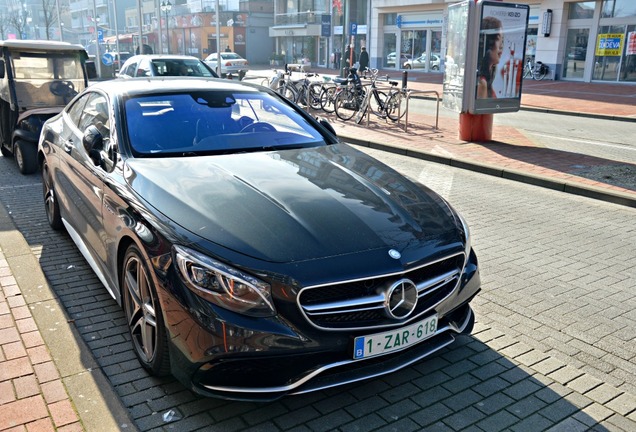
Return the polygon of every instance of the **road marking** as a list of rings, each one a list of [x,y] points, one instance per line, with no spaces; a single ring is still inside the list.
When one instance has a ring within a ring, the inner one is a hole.
[[[636,151],[636,147],[632,147],[627,144],[618,144],[606,143],[595,141],[586,140],[574,138],[568,138],[560,136],[548,134],[540,133],[528,130],[525,131],[529,133],[538,136],[548,138],[554,138],[559,139],[565,141],[588,144],[596,145],[600,146],[617,148],[619,149]]]

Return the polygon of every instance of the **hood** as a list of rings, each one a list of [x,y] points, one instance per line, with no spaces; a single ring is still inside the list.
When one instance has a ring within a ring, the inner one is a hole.
[[[412,182],[368,155],[346,145],[334,145],[316,148],[200,157],[130,159],[127,163],[127,179],[132,189],[157,210],[185,229],[205,239],[251,257],[272,262],[289,262],[325,258],[383,248],[395,248],[400,250],[426,242],[436,243],[460,240],[454,217],[445,202],[433,192]]]

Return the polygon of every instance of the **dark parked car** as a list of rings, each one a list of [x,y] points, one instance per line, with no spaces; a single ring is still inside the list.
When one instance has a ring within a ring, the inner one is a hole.
[[[92,85],[74,99],[62,113],[47,122],[40,139],[39,154],[44,186],[44,201],[50,225],[57,230],[65,227],[111,295],[124,307],[135,351],[143,366],[156,375],[170,372],[199,394],[235,399],[268,400],[348,383],[392,372],[430,355],[473,327],[474,317],[469,303],[480,289],[479,271],[466,223],[446,200],[359,150],[340,142],[327,122],[315,120],[298,107],[265,87],[229,81],[155,78],[141,86],[134,80],[113,80]]]

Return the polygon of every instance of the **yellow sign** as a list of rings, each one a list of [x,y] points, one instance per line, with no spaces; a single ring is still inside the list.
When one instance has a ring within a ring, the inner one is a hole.
[[[597,38],[597,42],[595,56],[621,56],[624,38],[624,34],[599,34]]]

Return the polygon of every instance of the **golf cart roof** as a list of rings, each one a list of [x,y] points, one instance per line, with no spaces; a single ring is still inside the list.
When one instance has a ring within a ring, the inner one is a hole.
[[[10,40],[6,40],[0,41],[0,47],[4,47],[16,49],[38,50],[53,51],[61,51],[78,50],[85,51],[84,47],[78,44],[73,44],[66,42],[42,40],[22,40],[12,39]]]

